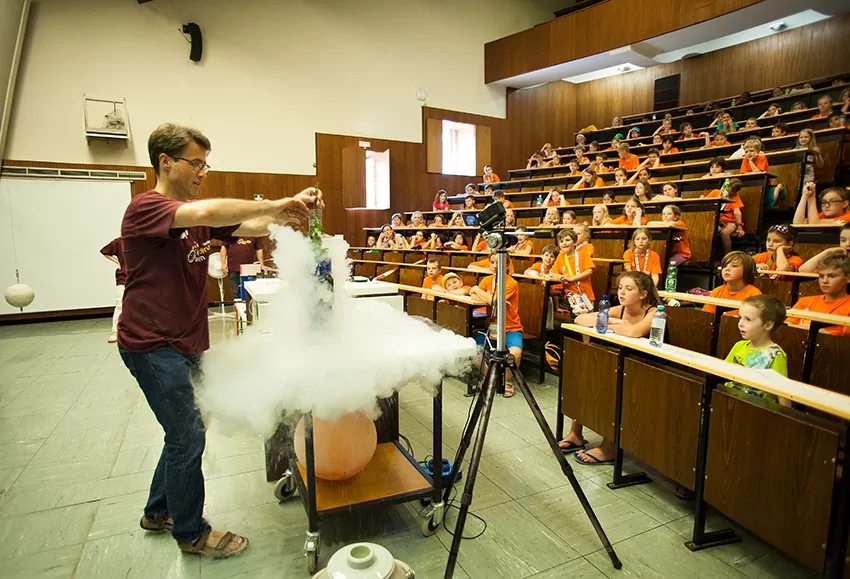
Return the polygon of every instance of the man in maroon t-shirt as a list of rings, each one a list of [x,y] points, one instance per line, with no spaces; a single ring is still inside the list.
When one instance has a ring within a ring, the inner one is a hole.
[[[233,243],[226,243],[221,246],[222,269],[228,276],[234,299],[240,299],[241,295],[241,265],[246,264],[252,264],[258,261],[262,266],[263,260],[263,251],[260,245],[258,238],[252,237],[240,237]]]
[[[122,310],[123,296],[125,288],[126,274],[126,270],[123,261],[123,240],[119,237],[109,243],[100,250],[100,253],[119,267],[115,270],[116,290],[116,305],[114,311],[112,325],[112,332],[108,340],[109,344],[117,342],[117,326]]]
[[[124,309],[118,324],[118,342],[121,358],[139,384],[165,435],[165,444],[151,483],[149,498],[139,525],[149,531],[170,530],[182,550],[221,559],[245,550],[248,540],[232,533],[214,532],[202,517],[205,495],[201,460],[205,445],[205,427],[194,397],[192,377],[197,376],[201,355],[209,347],[207,295],[207,262],[212,237],[230,243],[240,236],[267,236],[270,223],[305,226],[310,204],[323,205],[320,192],[310,187],[293,197],[272,201],[252,201],[232,199],[208,199],[194,202],[209,168],[206,162],[210,141],[196,129],[165,123],[153,131],[148,142],[149,155],[157,177],[156,189],[133,197],[125,213],[121,229],[126,270]]]

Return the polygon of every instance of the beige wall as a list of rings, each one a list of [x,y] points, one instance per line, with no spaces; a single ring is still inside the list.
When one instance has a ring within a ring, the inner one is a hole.
[[[500,117],[505,117],[505,90],[486,87],[483,82],[483,43],[552,18],[551,10],[563,3],[555,0],[458,0],[358,0],[159,0],[139,6],[135,0],[39,0],[32,9],[5,158],[86,163],[146,164],[146,137],[158,123],[169,120],[197,125],[213,140],[210,162],[216,169],[310,174],[314,172],[316,132],[366,135],[386,139],[421,141],[421,102],[415,98],[418,88],[426,89],[428,106]],[[106,98],[126,98],[133,139],[129,148],[87,144],[83,135],[83,93]],[[199,23],[204,36],[204,59],[198,64],[188,61],[189,46],[177,29],[188,20]]]

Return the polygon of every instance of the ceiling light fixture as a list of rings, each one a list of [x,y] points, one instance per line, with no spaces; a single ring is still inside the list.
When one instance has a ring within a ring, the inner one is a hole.
[[[590,81],[617,75],[644,69],[644,67],[629,63],[623,63],[598,70],[561,79],[574,84],[578,84]]]

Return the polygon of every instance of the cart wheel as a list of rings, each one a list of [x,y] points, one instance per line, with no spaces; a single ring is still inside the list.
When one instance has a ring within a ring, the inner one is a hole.
[[[274,495],[277,500],[281,502],[285,501],[292,497],[295,493],[296,489],[294,480],[290,471],[287,470],[276,484],[274,491]]]
[[[439,523],[435,524],[434,521],[433,516],[427,516],[420,524],[420,531],[422,532],[423,536],[428,537],[434,535],[441,525]]]
[[[306,565],[308,573],[312,575],[316,573],[318,569],[318,551],[305,551],[305,557]]]

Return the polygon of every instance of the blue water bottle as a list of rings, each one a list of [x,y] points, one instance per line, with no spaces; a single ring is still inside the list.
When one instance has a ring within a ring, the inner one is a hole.
[[[606,333],[608,326],[610,303],[607,295],[603,295],[598,305],[598,311],[596,321],[596,329],[598,333],[602,334]]]

